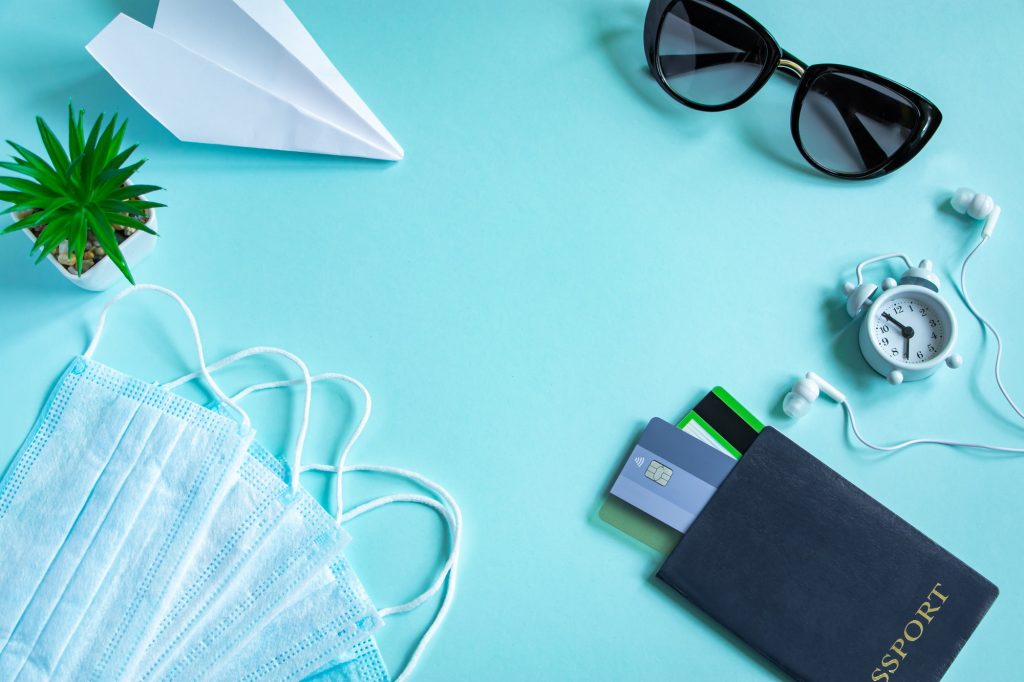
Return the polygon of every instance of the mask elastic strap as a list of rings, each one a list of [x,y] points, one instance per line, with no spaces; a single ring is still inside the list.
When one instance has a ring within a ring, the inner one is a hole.
[[[299,367],[304,378],[286,382],[290,384],[305,384],[305,390],[302,422],[297,437],[293,452],[293,460],[291,470],[291,489],[296,492],[300,485],[301,464],[305,441],[308,431],[311,403],[313,379],[310,375],[307,365],[297,356],[286,350],[267,346],[255,346],[237,352],[219,360],[206,368],[209,373],[215,372],[242,359],[256,355],[277,355],[287,359]],[[193,372],[161,385],[166,390],[173,390],[199,377],[201,372]],[[243,390],[231,397],[229,401],[238,402],[253,392],[269,386],[271,384],[260,384]]]
[[[405,603],[379,610],[382,617],[408,612],[418,607],[440,591],[447,578],[447,588],[440,607],[430,625],[420,638],[412,654],[394,682],[402,682],[413,672],[427,646],[445,620],[455,596],[458,564],[461,548],[462,524],[461,510],[452,496],[441,486],[414,472],[396,467],[369,465],[352,465],[344,467],[344,471],[362,471],[384,473],[406,478],[432,491],[445,501],[446,506],[432,498],[419,495],[395,494],[377,498],[341,515],[342,521],[348,521],[375,509],[394,503],[413,503],[425,505],[437,511],[447,523],[451,541],[451,550],[447,561],[430,587],[415,598]],[[309,465],[305,470],[332,471],[324,465]]]
[[[201,376],[216,396],[240,416],[243,430],[249,430],[251,423],[250,416],[231,399],[227,395],[213,379],[206,364],[202,342],[197,322],[190,308],[178,294],[169,289],[160,286],[149,284],[139,284],[118,293],[107,302],[102,310],[92,340],[82,356],[87,360],[91,359],[102,337],[105,327],[107,316],[110,310],[116,303],[129,296],[140,291],[152,291],[166,295],[175,301],[185,314],[190,325],[199,363],[198,376]]]
[[[392,503],[418,503],[434,509],[445,519],[451,539],[451,551],[446,562],[430,587],[415,598],[405,603],[379,610],[382,617],[408,612],[421,605],[441,590],[447,579],[448,585],[440,607],[429,627],[423,634],[395,682],[403,682],[416,667],[426,647],[439,629],[450,610],[455,594],[458,561],[461,549],[462,523],[461,509],[449,492],[442,486],[414,472],[402,468],[378,465],[344,465],[345,459],[362,433],[372,410],[372,399],[369,392],[361,382],[343,374],[329,373],[314,376],[308,380],[285,380],[253,385],[236,394],[235,399],[241,399],[254,392],[307,383],[307,391],[310,383],[331,379],[353,384],[363,393],[366,403],[363,417],[341,451],[336,465],[314,464],[303,466],[301,471],[320,471],[334,474],[337,500],[336,518],[339,525],[372,510]],[[420,495],[397,494],[381,497],[361,505],[347,513],[343,512],[341,485],[343,473],[360,471],[383,473],[405,478],[433,492],[447,504],[442,504],[434,499]]]
[[[302,471],[313,470],[324,470],[336,473],[345,470],[345,463],[351,451],[365,429],[372,412],[372,397],[368,389],[358,379],[339,373],[323,373],[311,377],[308,381],[312,384],[331,380],[349,384],[356,387],[364,397],[364,408],[363,413],[356,427],[338,452],[335,465],[308,465],[301,468]],[[250,386],[234,396],[234,400],[241,400],[252,393],[297,385],[305,382],[297,379],[269,382]],[[340,510],[344,509],[343,498],[342,477],[340,473],[335,476],[334,487],[336,508],[335,521],[340,525],[342,521]],[[302,461],[297,459],[295,466],[298,472]]]

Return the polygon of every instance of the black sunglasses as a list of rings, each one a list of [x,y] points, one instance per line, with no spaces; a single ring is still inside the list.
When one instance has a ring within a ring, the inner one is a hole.
[[[932,102],[905,87],[871,72],[832,63],[809,66],[782,48],[765,28],[737,7],[724,0],[653,0],[648,9],[644,31],[645,52],[650,70],[666,93],[686,106],[703,111],[722,111],[740,106],[760,90],[776,70],[799,81],[791,113],[791,133],[800,152],[811,165],[830,176],[846,179],[870,179],[892,172],[911,160],[934,134],[941,121],[941,113]]]

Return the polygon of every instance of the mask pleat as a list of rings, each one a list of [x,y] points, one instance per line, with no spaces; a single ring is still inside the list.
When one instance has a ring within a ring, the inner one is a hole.
[[[182,411],[187,426],[164,464],[156,483],[145,500],[99,591],[88,605],[55,670],[56,676],[106,680],[117,677],[119,660],[132,643],[133,635],[148,621],[157,600],[174,577],[178,566],[192,545],[195,534],[211,504],[218,494],[220,482],[232,467],[237,466],[247,444],[232,421],[194,407],[172,405]],[[96,374],[115,374],[112,370],[90,363]]]
[[[64,546],[97,481],[126,431],[138,407],[138,402],[112,393],[97,385],[76,379],[74,388],[66,398],[51,406],[55,413],[32,440],[46,439],[41,444],[33,443],[20,453],[4,482],[3,505],[0,509],[0,538],[4,538],[4,589],[0,590],[0,644],[6,645],[52,563]]]
[[[184,432],[185,422],[166,413],[161,420],[162,424],[139,458],[137,465],[121,490],[92,543],[48,618],[18,676],[19,680],[49,679],[54,673],[56,665],[86,610],[101,588],[141,511],[143,503],[151,493],[167,460],[175,450],[176,444]]]
[[[126,676],[137,677],[142,669],[153,663],[153,658],[167,650],[188,623],[193,622],[202,608],[214,602],[223,576],[244,574],[247,561],[285,512],[285,500],[282,495],[283,483],[263,465],[251,457],[246,457],[219,508],[211,516],[211,522],[197,539],[198,546],[183,569],[181,578],[172,585],[161,607],[142,638],[145,646],[138,647],[126,670]]]
[[[144,405],[136,410],[117,446],[102,472],[57,555],[47,570],[0,655],[0,679],[8,679],[20,671],[21,666],[83,559],[88,552],[105,518],[110,512],[120,492],[160,421],[160,412]]]

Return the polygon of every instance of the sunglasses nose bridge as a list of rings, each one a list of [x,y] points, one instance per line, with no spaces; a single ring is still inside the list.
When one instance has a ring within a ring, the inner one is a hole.
[[[804,62],[787,51],[783,50],[781,57],[776,67],[777,70],[786,75],[794,78],[797,80],[801,80],[805,72],[808,67]]]
[[[806,69],[800,63],[783,58],[779,62],[775,68],[786,75],[794,77],[798,80],[802,78]]]

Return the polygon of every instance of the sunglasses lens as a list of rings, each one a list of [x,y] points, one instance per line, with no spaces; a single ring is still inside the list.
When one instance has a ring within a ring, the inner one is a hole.
[[[818,164],[835,173],[850,175],[859,175],[880,168],[902,147],[918,127],[921,115],[916,106],[904,96],[882,84],[851,74],[825,72],[812,81],[798,111],[798,135],[805,153]]]
[[[679,0],[670,7],[664,19],[658,41],[658,62],[661,77],[671,90],[684,100],[704,106],[718,106],[728,104],[746,93],[764,70],[769,50],[768,45],[762,35],[745,21],[729,12],[700,0]]]

